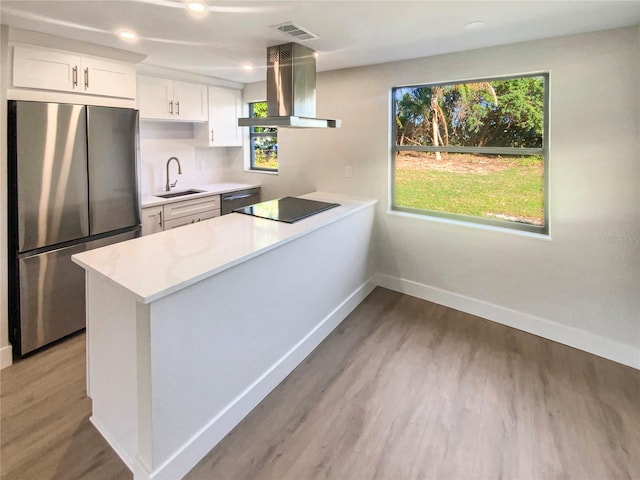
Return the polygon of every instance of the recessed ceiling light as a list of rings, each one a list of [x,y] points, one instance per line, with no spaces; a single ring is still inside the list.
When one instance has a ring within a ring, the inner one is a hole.
[[[118,32],[117,33],[117,34],[122,40],[127,41],[133,41],[137,39],[138,37],[136,33],[130,30],[122,30]]]
[[[191,1],[187,3],[187,6],[191,11],[199,13],[204,11],[205,10],[205,6],[203,3],[195,1]]]
[[[316,58],[316,60],[319,56],[319,51],[318,53],[317,51],[313,53],[314,58]]]
[[[473,21],[464,25],[464,28],[469,30],[473,30],[482,28],[486,25],[484,21]]]
[[[253,67],[254,66],[250,65],[247,64],[242,66],[243,70],[248,71],[248,72],[253,71]]]

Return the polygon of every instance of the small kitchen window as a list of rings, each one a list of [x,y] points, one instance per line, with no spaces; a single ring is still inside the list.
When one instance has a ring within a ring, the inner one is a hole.
[[[273,127],[250,127],[250,153],[251,151],[250,166],[250,170],[274,172],[278,172],[278,151],[277,128]],[[267,102],[259,102],[249,103],[249,116],[254,117],[263,118],[267,116]]]
[[[397,87],[392,90],[392,127],[393,131],[392,160],[392,210],[490,225],[548,235],[548,73],[523,76]]]

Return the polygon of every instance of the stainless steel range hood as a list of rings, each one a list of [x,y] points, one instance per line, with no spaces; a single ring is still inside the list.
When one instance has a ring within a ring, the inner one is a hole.
[[[316,62],[313,50],[295,43],[289,43],[267,48],[267,117],[259,118],[255,117],[243,118],[238,118],[238,125],[246,127],[310,128],[334,128],[342,126],[340,120],[316,118]]]

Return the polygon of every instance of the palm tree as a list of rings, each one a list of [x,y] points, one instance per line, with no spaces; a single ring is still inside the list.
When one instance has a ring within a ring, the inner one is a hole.
[[[414,88],[409,91],[404,90],[401,92],[402,96],[397,99],[396,108],[396,115],[397,129],[399,137],[397,140],[398,145],[404,145],[405,141],[417,145],[423,145],[429,133],[423,127],[423,121],[428,118],[429,108],[425,106],[428,104],[430,96],[427,89]]]
[[[490,94],[493,100],[494,106],[498,104],[496,93],[490,82],[478,82],[476,83],[464,83],[448,85],[440,85],[431,87],[430,110],[432,137],[433,146],[448,145],[449,141],[449,135],[446,117],[443,110],[440,105],[447,94],[457,94],[458,97],[456,101],[458,118],[465,115],[470,100],[472,95],[484,92]],[[436,151],[435,156],[438,161],[442,159],[441,152]],[[442,124],[444,129],[444,142],[440,132],[440,124]]]

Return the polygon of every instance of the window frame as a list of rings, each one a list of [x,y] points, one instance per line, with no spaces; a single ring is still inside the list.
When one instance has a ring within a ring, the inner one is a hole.
[[[522,74],[469,79],[446,82],[437,82],[422,84],[411,84],[392,87],[390,94],[391,104],[391,133],[390,210],[419,215],[426,217],[436,217],[468,223],[479,224],[539,234],[549,236],[549,92],[550,88],[549,77],[549,72],[538,72]],[[410,88],[420,88],[497,81],[526,78],[541,76],[544,80],[543,103],[543,121],[542,144],[540,148],[507,147],[419,146],[397,146],[396,97],[396,90]],[[539,155],[543,157],[543,205],[544,225],[542,226],[483,217],[400,206],[396,205],[396,156],[399,151],[443,152],[484,154],[493,155]]]
[[[268,168],[255,166],[255,159],[254,138],[276,137],[276,145],[278,144],[278,132],[276,127],[271,127],[276,129],[275,134],[272,132],[256,132],[253,130],[257,127],[250,127],[249,130],[249,170],[253,171],[273,173],[278,173],[279,169],[279,156],[278,159],[278,168]],[[254,105],[260,103],[267,103],[265,101],[248,102],[249,112],[249,117],[254,118]]]

